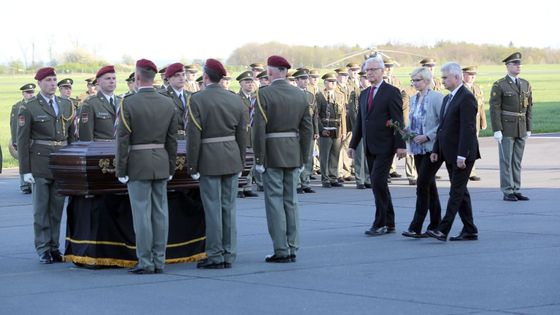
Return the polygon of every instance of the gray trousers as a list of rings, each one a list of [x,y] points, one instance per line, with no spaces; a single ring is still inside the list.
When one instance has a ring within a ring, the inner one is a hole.
[[[236,194],[238,183],[238,177],[236,173],[231,175],[213,176],[200,176],[200,193],[204,208],[206,228],[206,235],[205,250],[209,261],[217,264],[225,262],[232,263],[235,261],[237,249],[236,205]]]
[[[358,144],[355,151],[355,155],[354,162],[356,182],[357,185],[364,184],[370,184],[371,182],[369,169],[365,157],[365,153],[364,149],[363,140],[361,140]]]
[[[20,190],[23,191],[29,189],[31,189],[31,184],[28,183],[23,180],[23,174],[20,174]]]
[[[320,161],[321,177],[322,183],[332,183],[336,182],[338,174],[338,170],[339,158],[342,146],[341,138],[321,137],[319,139]]]
[[[300,173],[298,180],[298,187],[303,188],[309,188],[310,186],[310,177],[313,170],[312,171],[313,163],[313,150],[310,150],[310,152],[308,158],[307,163],[304,164],[304,171]],[[309,140],[310,142],[310,148],[314,148],[313,147],[314,140],[312,136]]]
[[[523,156],[526,139],[526,137],[522,138],[516,137],[503,137],[501,144],[499,144],[500,164],[500,188],[504,194],[510,194],[519,192],[521,184],[521,164]]]
[[[352,159],[350,159],[346,153],[348,151],[349,147],[352,138],[352,134],[350,131],[344,141],[342,141],[341,149],[341,153],[339,154],[338,171],[337,173],[339,178],[343,178],[350,177],[353,171]]]
[[[34,239],[36,251],[39,255],[49,251],[59,250],[60,227],[60,223],[63,211],[65,197],[57,194],[54,180],[40,177],[35,177],[35,182],[32,186],[32,196],[34,220]]]
[[[263,174],[263,178],[268,229],[273,242],[274,254],[281,256],[287,256],[291,254],[295,254],[299,246],[299,237],[298,232],[299,228],[298,207],[298,202],[296,190],[297,180],[299,174],[297,168],[267,168]]]
[[[168,211],[167,188],[167,179],[159,180],[141,180],[128,182],[128,189],[132,211],[136,243],[136,252],[138,259],[138,267],[154,271],[154,268],[163,269],[165,262],[166,247],[168,238]]]
[[[411,154],[407,154],[405,160],[405,171],[406,177],[410,180],[416,180],[417,178],[417,173],[414,161],[414,156]],[[397,158],[395,154],[390,170],[390,173],[396,172],[396,168]]]

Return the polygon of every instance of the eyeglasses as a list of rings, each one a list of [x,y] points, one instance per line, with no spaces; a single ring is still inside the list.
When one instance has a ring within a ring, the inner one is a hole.
[[[442,76],[441,79],[443,80],[445,80],[449,77],[445,76]]]
[[[411,79],[411,82],[415,83],[418,82],[423,81],[423,79]]]
[[[382,70],[384,68],[377,67],[379,68],[368,68],[364,70],[367,72],[371,72],[369,71],[373,72],[378,70]]]

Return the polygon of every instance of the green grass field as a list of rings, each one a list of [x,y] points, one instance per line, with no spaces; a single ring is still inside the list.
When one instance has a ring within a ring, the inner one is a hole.
[[[533,133],[539,133],[556,132],[560,131],[560,64],[552,65],[523,65],[521,77],[530,81],[533,89],[533,98],[535,106],[533,110]],[[10,156],[7,147],[10,138],[9,123],[9,117],[12,105],[21,99],[19,87],[26,83],[34,82],[32,73],[28,75],[18,75],[14,76],[0,75],[0,142],[4,158],[3,167],[12,167],[17,166],[17,161]],[[485,94],[486,104],[487,102],[492,83],[499,78],[505,76],[505,68],[502,64],[493,66],[479,66],[477,82],[482,88]],[[59,74],[58,80],[69,77],[75,81],[73,96],[78,96],[85,91],[85,79],[93,74]],[[395,75],[405,84],[410,81],[409,73],[414,69],[410,67],[401,67],[395,69]],[[129,74],[117,74],[117,94],[124,93],[127,89],[124,80]],[[481,132],[481,136],[491,135],[488,105],[486,105],[486,113],[488,119],[489,129]],[[233,79],[230,88],[234,91],[238,91],[240,85]],[[240,73],[232,73],[234,79]]]

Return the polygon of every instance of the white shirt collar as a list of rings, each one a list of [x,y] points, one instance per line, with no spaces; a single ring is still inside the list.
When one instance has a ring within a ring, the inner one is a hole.
[[[452,96],[453,97],[455,96],[457,92],[461,87],[462,86],[464,85],[462,83],[457,87],[450,93]]]
[[[115,96],[113,95],[110,96],[106,94],[101,91],[101,93],[106,99],[108,103],[110,103],[110,99],[113,98],[113,104],[115,104]]]

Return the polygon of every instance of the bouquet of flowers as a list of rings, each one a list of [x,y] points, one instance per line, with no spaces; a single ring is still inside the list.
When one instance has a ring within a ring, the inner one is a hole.
[[[386,126],[394,129],[394,133],[395,135],[398,131],[404,141],[409,141],[418,135],[414,132],[412,132],[406,128],[402,128],[402,127],[398,121],[394,121],[390,119],[386,121]]]

